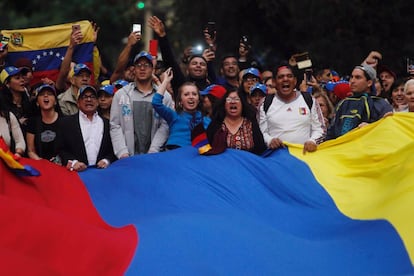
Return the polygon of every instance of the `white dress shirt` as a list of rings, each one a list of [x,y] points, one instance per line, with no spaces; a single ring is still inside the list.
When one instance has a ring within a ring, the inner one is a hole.
[[[97,112],[94,114],[92,120],[88,119],[86,114],[79,110],[79,119],[83,140],[85,147],[89,166],[95,165],[99,161],[97,158],[101,144],[103,136],[104,128],[104,124],[102,119]]]

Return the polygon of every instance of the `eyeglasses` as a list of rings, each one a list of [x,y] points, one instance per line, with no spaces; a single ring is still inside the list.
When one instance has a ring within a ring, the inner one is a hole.
[[[241,99],[238,97],[232,98],[228,97],[227,99],[226,97],[226,102],[229,103],[236,103],[240,102]]]
[[[258,82],[259,80],[259,78],[255,77],[248,77],[244,79],[245,81],[250,82]]]
[[[148,63],[137,63],[136,62],[135,67],[147,69],[150,68],[152,68],[152,64]]]
[[[97,96],[93,94],[89,95],[84,95],[84,94],[80,96],[80,98],[86,100],[84,99],[89,99],[93,100],[97,99]]]

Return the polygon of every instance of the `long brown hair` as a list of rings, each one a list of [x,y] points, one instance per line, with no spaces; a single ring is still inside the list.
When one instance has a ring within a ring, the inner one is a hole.
[[[200,111],[201,110],[202,104],[200,92],[198,88],[195,83],[191,82],[184,82],[178,89],[177,98],[176,96],[175,103],[175,108],[177,113],[180,113],[184,111],[182,107],[181,101],[182,97],[183,89],[185,86],[192,86],[196,88],[198,94],[199,102],[197,106],[196,111]]]

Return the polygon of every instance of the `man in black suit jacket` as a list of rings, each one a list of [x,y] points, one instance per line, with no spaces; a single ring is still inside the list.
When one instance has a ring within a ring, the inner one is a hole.
[[[79,91],[79,96],[77,102],[79,109],[77,114],[67,116],[62,119],[60,124],[58,133],[59,153],[62,160],[62,164],[69,170],[74,171],[83,171],[89,166],[95,166],[98,168],[105,168],[109,166],[111,162],[116,160],[114,153],[109,131],[109,120],[99,116],[97,111],[98,105],[97,90],[91,86],[82,86]]]

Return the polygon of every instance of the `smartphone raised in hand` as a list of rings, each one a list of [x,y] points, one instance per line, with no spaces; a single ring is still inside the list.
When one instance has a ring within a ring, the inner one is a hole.
[[[75,24],[73,25],[72,26],[72,31],[73,33],[80,30],[81,28],[79,24]]]
[[[132,28],[132,32],[139,32],[137,33],[141,34],[141,24],[133,24]]]
[[[199,44],[196,45],[191,48],[191,54],[194,55],[201,55],[203,53],[204,49],[203,45]]]
[[[409,75],[414,75],[414,59],[408,58],[406,60],[406,70]]]
[[[311,82],[312,80],[312,78],[313,70],[310,68],[306,69],[305,70],[306,78],[306,82]]]
[[[209,21],[206,26],[207,31],[211,38],[211,39],[215,39],[216,29],[216,22],[212,21]]]

